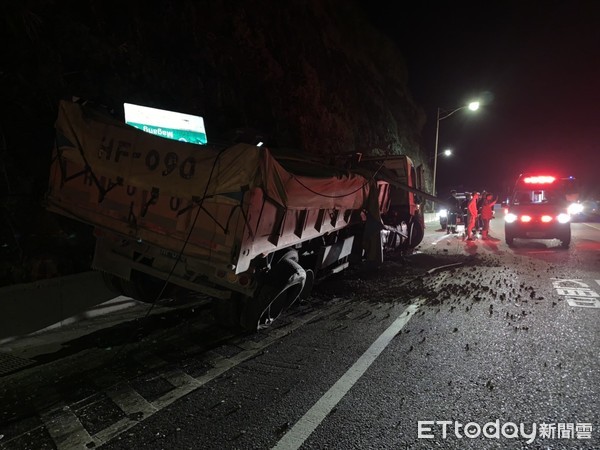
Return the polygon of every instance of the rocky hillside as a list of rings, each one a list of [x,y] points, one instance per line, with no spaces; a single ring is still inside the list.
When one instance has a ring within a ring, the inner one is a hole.
[[[6,4],[0,28],[2,39],[0,66],[0,202],[1,257],[5,268],[15,266],[7,261],[31,259],[79,233],[49,217],[40,206],[45,187],[58,99],[77,95],[104,104],[121,114],[123,101],[204,116],[209,141],[226,144],[238,140],[251,140],[258,136],[270,146],[295,148],[307,153],[324,154],[358,151],[381,154],[408,154],[418,163],[424,162],[418,139],[425,118],[407,90],[407,69],[395,46],[370,26],[358,5],[347,0],[297,0],[197,1],[33,0],[26,2],[12,1]],[[31,277],[31,262],[22,276]]]

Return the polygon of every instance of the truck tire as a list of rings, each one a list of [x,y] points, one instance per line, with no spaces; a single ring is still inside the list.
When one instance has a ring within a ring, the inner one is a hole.
[[[298,297],[299,300],[305,300],[309,297],[315,282],[315,276],[314,271],[310,269],[306,269],[305,271],[306,275],[306,280],[305,280],[303,288]]]
[[[255,297],[247,299],[241,315],[241,326],[246,331],[255,331],[268,327],[282,312],[293,304],[299,297],[303,290],[307,277],[306,272],[297,261],[298,256],[296,251],[291,251],[284,255],[267,274],[267,279]]]
[[[419,245],[422,241],[424,237],[424,228],[419,220],[412,217],[408,225],[408,237],[405,242],[404,249],[413,249]]]

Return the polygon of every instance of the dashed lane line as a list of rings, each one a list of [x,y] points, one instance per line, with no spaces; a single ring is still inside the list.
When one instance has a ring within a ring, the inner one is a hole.
[[[76,415],[68,406],[63,404],[56,408],[39,414],[47,430],[54,442],[57,450],[62,450],[85,449],[87,444],[92,443],[92,438]]]
[[[257,355],[266,348],[305,324],[313,320],[325,312],[325,310],[317,310],[300,317],[296,317],[290,324],[271,331],[268,337],[257,343],[247,341],[239,344],[243,351],[231,357],[226,357],[210,351],[205,353],[214,355],[209,361],[213,367],[201,376],[193,377],[182,371],[170,368],[159,374],[176,388],[151,402],[147,401],[127,383],[123,383],[112,389],[107,389],[107,394],[127,416],[90,437],[97,446],[105,444],[181,398],[206,384],[243,362]],[[167,365],[166,361],[147,351],[138,355],[134,358],[149,368],[159,368]],[[73,448],[82,448],[90,439],[79,441],[79,447]]]
[[[208,383],[243,362],[261,353],[264,349],[306,324],[327,313],[331,308],[324,308],[293,317],[292,322],[279,328],[269,330],[268,336],[258,342],[250,341],[243,338],[233,338],[229,342],[243,350],[234,356],[226,357],[211,350],[202,352],[206,362],[213,366],[201,376],[194,377],[182,371],[169,367],[168,363],[154,354],[146,351],[135,354],[133,358],[148,369],[159,371],[157,375],[169,382],[175,388],[153,401],[148,401],[130,385],[131,380],[122,380],[113,374],[100,369],[98,377],[91,381],[125,414],[120,420],[92,435],[85,428],[72,407],[76,404],[69,405],[61,401],[50,408],[40,405],[37,410],[43,423],[37,426],[46,428],[57,450],[87,449],[93,447],[99,447],[132,428],[179,399]],[[29,429],[1,443],[6,445],[33,430]],[[94,359],[99,357],[95,354],[88,357]],[[60,396],[57,392],[55,396],[57,400]],[[338,303],[334,308],[340,307]]]
[[[127,415],[109,427],[102,430],[93,436],[95,444],[99,446],[136,425],[141,421],[154,414],[158,409],[153,404],[149,402],[129,385],[124,383],[113,389],[109,389],[106,393],[109,398]]]
[[[147,417],[157,411],[157,408],[145,399],[145,398],[129,385],[124,383],[106,391],[107,396],[121,409],[126,416],[140,415],[142,417]]]

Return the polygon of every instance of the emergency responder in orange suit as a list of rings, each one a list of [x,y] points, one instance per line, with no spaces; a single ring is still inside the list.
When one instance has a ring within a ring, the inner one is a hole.
[[[488,193],[483,200],[480,213],[483,224],[482,233],[482,239],[488,239],[489,227],[490,221],[493,217],[493,208],[497,200],[497,196],[494,200],[492,194]]]
[[[479,192],[474,192],[471,199],[469,201],[467,209],[467,240],[473,240],[473,230],[475,227],[478,213],[478,209],[477,205],[479,198]]]

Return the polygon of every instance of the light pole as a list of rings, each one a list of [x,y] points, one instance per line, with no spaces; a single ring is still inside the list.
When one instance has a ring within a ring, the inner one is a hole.
[[[436,196],[436,186],[437,164],[438,151],[439,133],[439,125],[440,121],[447,118],[456,112],[463,109],[467,108],[472,111],[475,111],[479,108],[480,104],[478,101],[473,101],[466,105],[457,108],[450,111],[446,111],[442,112],[441,108],[438,107],[437,111],[436,132],[434,158],[433,182],[432,191],[432,195]]]

